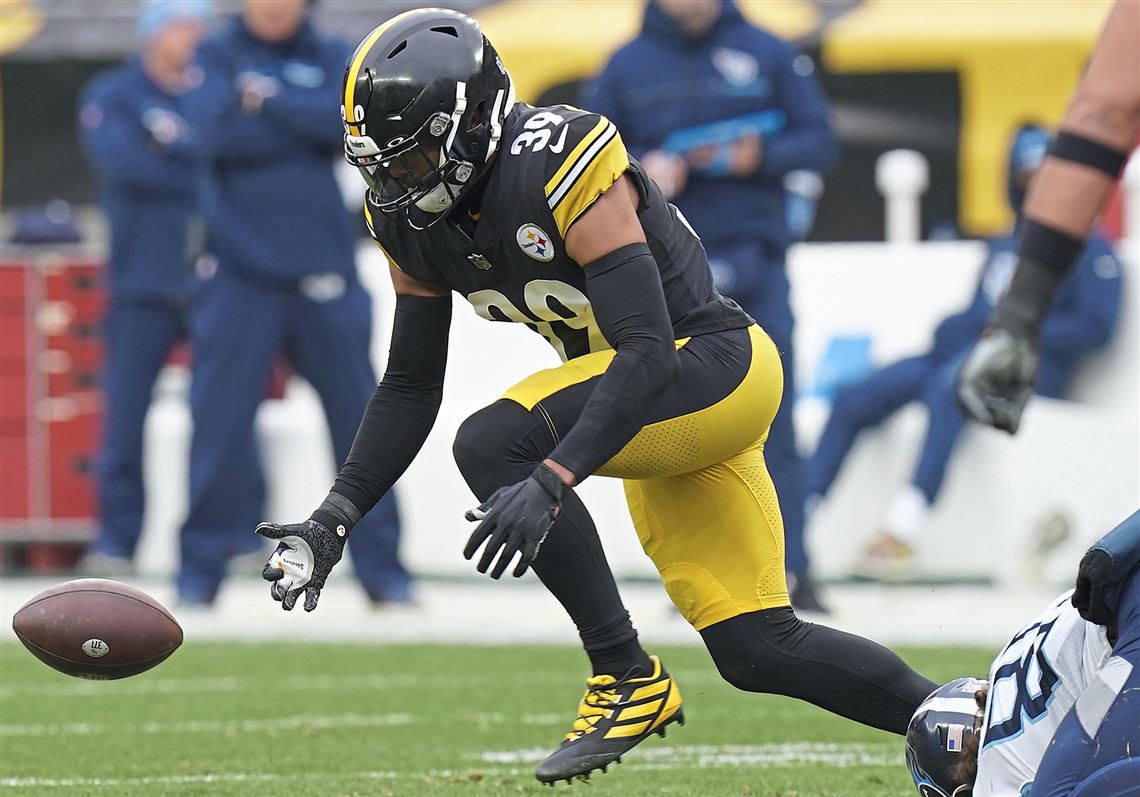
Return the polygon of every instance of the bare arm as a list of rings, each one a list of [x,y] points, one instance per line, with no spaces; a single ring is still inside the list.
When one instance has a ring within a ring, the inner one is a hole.
[[[1140,4],[1134,0],[1117,0],[1108,17],[1085,74],[1070,104],[1061,126],[1063,131],[1080,135],[1118,151],[1127,152],[1135,143],[1140,132]],[[1035,178],[1027,196],[1025,207],[1025,216],[1076,237],[1085,238],[1111,193],[1115,180],[1104,172],[1071,161],[1049,156]]]

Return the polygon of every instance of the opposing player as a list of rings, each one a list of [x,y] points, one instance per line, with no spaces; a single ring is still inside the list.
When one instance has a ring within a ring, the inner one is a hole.
[[[605,768],[646,737],[683,718],[681,693],[658,659],[645,654],[619,596],[592,519],[572,487],[591,474],[622,477],[634,523],[676,606],[701,634],[725,680],[744,690],[792,695],[869,725],[902,734],[914,709],[934,686],[888,650],[863,639],[799,621],[788,604],[779,504],[763,460],[763,445],[782,392],[779,357],[770,340],[736,304],[716,293],[701,243],[627,152],[616,129],[606,118],[564,106],[538,108],[515,102],[511,77],[475,22],[459,13],[430,9],[405,13],[371,31],[350,60],[343,93],[347,156],[370,186],[365,209],[372,231],[388,256],[397,299],[389,364],[363,419],[352,451],[325,501],[304,524],[259,526],[259,533],[281,541],[265,572],[275,598],[290,610],[302,594],[311,611],[354,523],[390,488],[419,451],[437,415],[446,364],[452,290],[462,295],[488,320],[524,323],[548,340],[565,364],[530,376],[463,423],[454,442],[455,461],[481,503],[467,518],[479,522],[463,553],[470,559],[483,547],[477,569],[498,579],[519,553],[513,576],[531,567],[576,623],[594,672],[569,733],[535,773],[545,783]]]
[[[1107,201],[1140,131],[1140,1],[1117,0],[1109,15],[1086,72],[1069,107],[1046,160],[1033,181],[1025,203],[1025,220],[1018,254],[1019,262],[1008,292],[993,311],[988,330],[965,361],[959,374],[958,397],[967,413],[979,421],[1015,434],[1036,380],[1041,327],[1058,284],[1075,261],[1096,218]]]
[[[1061,596],[1017,633],[994,661],[987,681],[962,677],[939,688],[917,709],[907,733],[906,760],[922,797],[1124,797],[1140,796],[1140,511],[1132,515],[1090,549],[1080,564],[1076,589]]]

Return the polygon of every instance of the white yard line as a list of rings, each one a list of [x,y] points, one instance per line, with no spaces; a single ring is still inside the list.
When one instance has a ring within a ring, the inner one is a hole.
[[[639,749],[630,763],[640,768],[661,769],[696,768],[728,765],[761,767],[792,764],[821,764],[838,767],[894,765],[903,763],[901,749],[896,750],[890,745],[872,745],[856,743],[781,743],[757,745],[684,745]],[[479,759],[492,764],[524,764],[536,763],[549,755],[549,749],[537,748],[483,752]]]
[[[268,684],[269,678],[212,677],[208,678],[151,678],[113,683],[79,680],[43,682],[37,681],[6,683],[0,688],[0,700],[32,696],[79,697],[108,697],[114,699],[125,697],[185,693],[229,693]],[[386,689],[443,686],[479,686],[495,680],[495,675],[480,676],[442,673],[427,675],[404,674],[388,675],[378,673],[359,675],[300,675],[273,680],[274,690],[313,691]],[[531,682],[554,683],[565,679],[539,673],[527,677]]]
[[[300,715],[258,720],[209,720],[162,723],[150,722],[133,725],[109,725],[92,723],[0,725],[0,737],[60,735],[143,734],[184,734],[207,733],[213,734],[258,733],[280,730],[377,727],[405,725],[413,723],[413,716],[405,713],[394,714],[319,716]]]
[[[301,715],[269,719],[243,720],[192,720],[177,722],[150,722],[122,725],[91,723],[35,724],[0,724],[0,737],[66,735],[129,734],[181,734],[204,733],[252,733],[303,728],[312,729],[351,727],[379,727],[412,724],[418,720],[414,715],[406,713],[391,713],[375,715],[363,715],[355,714],[332,716]],[[472,715],[472,722],[481,727],[511,723],[515,724],[541,726],[559,726],[569,722],[569,713],[524,714],[517,718],[498,712],[482,712]]]
[[[622,765],[624,770],[657,771],[714,767],[727,765],[761,767],[795,764],[825,765],[838,768],[901,765],[901,754],[891,753],[888,745],[801,743],[760,745],[680,746],[640,750]],[[0,788],[118,788],[138,786],[226,783],[265,783],[321,780],[333,784],[364,780],[409,780],[530,776],[531,768],[518,766],[491,766],[462,770],[435,770],[423,772],[371,771],[351,772],[315,772],[282,774],[237,772],[140,777],[136,778],[52,778],[31,776],[0,779]],[[550,751],[544,747],[520,750],[484,752],[478,758],[490,764],[528,764],[542,759]]]
[[[118,788],[133,786],[267,782],[324,779],[334,782],[342,778],[365,779],[391,779],[402,777],[401,773],[380,771],[353,773],[347,776],[343,773],[295,773],[280,775],[268,773],[214,773],[194,775],[179,775],[130,778],[50,778],[32,777],[0,779],[0,788],[33,788],[56,787],[60,788],[93,787]]]

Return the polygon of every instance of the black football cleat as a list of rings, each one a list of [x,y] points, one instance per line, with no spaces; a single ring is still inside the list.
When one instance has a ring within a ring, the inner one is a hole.
[[[587,678],[587,690],[579,705],[579,715],[558,749],[539,764],[535,773],[538,780],[550,785],[559,780],[586,779],[593,770],[605,771],[611,763],[620,762],[622,756],[653,733],[665,736],[665,727],[672,722],[684,723],[681,694],[675,682],[664,669],[656,656],[650,656],[654,668],[651,676],[635,677],[632,671],[618,680],[608,674]]]

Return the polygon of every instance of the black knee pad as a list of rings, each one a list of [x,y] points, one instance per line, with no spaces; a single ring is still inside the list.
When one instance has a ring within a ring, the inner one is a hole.
[[[453,443],[453,456],[460,471],[472,491],[483,501],[496,489],[524,478],[546,454],[541,448],[541,435],[544,431],[537,420],[521,405],[509,400],[499,400],[468,417],[460,426]]]

